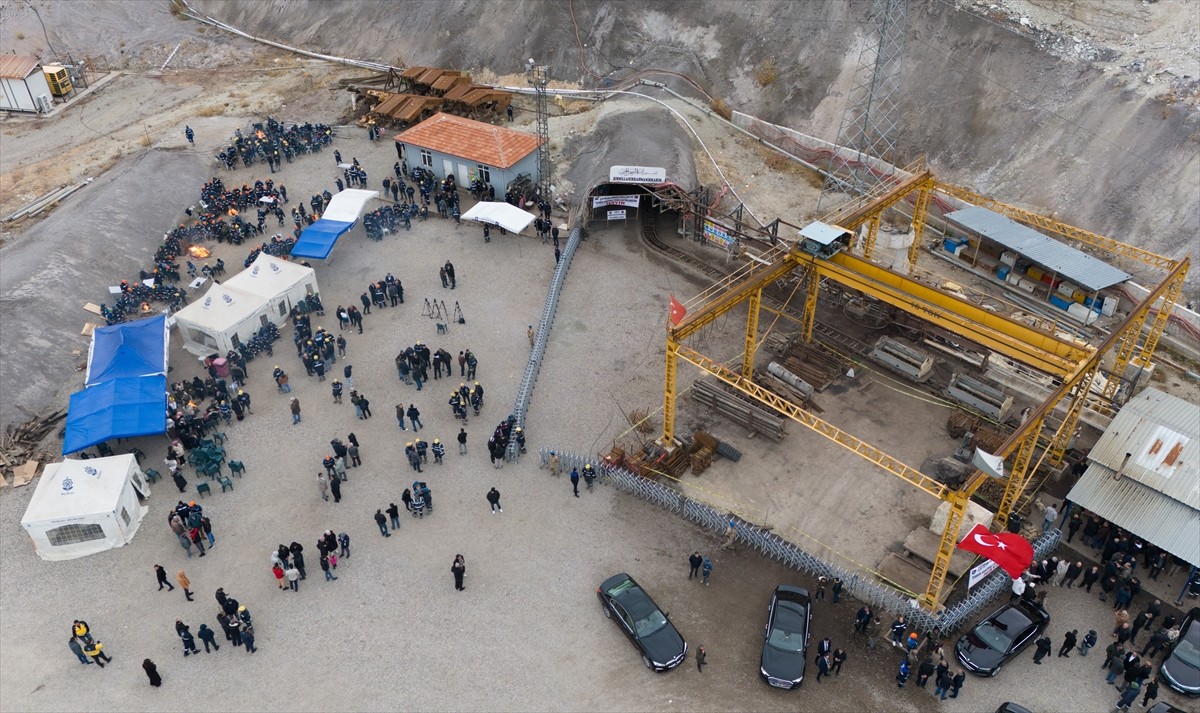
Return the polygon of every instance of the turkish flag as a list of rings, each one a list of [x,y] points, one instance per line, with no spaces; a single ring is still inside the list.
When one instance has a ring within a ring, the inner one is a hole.
[[[669,316],[672,324],[678,326],[686,315],[687,311],[683,304],[678,301],[672,294],[669,301]]]
[[[975,553],[995,562],[1013,578],[1018,578],[1032,563],[1034,555],[1032,544],[1019,535],[1007,532],[991,533],[983,524],[976,524],[958,544],[957,548]]]

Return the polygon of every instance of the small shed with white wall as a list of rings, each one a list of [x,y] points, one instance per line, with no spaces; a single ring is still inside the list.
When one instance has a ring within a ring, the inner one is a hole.
[[[0,54],[0,110],[29,112],[34,113],[50,111],[52,94],[48,83],[37,58],[25,55]]]

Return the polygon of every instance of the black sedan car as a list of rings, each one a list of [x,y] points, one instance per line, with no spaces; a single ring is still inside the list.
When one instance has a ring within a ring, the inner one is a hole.
[[[621,573],[607,579],[596,589],[606,618],[616,619],[621,629],[642,654],[642,661],[646,667],[659,672],[672,669],[684,661],[688,647],[683,638],[647,593],[627,574]]]
[[[811,604],[808,592],[802,588],[780,585],[775,588],[770,604],[768,620],[764,631],[764,642],[760,660],[760,677],[772,686],[785,689],[798,688],[803,682],[811,619]]]
[[[956,642],[955,649],[957,658],[969,672],[983,676],[995,676],[1004,664],[1032,643],[1047,627],[1050,617],[1046,610],[1034,602],[1018,600],[1006,605],[978,624]]]
[[[1191,609],[1180,628],[1180,633],[1169,656],[1162,665],[1160,672],[1167,685],[1180,692],[1190,696],[1200,696],[1200,607]]]

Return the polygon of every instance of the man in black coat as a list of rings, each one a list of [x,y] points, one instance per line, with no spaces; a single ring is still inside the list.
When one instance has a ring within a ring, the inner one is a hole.
[[[1036,641],[1036,652],[1034,656],[1034,663],[1041,666],[1041,660],[1051,652],[1052,646],[1052,640],[1047,636],[1043,636]]]

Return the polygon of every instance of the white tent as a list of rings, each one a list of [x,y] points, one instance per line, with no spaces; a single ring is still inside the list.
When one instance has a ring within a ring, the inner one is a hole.
[[[225,281],[225,287],[258,296],[268,301],[272,321],[278,324],[287,317],[292,307],[304,299],[307,295],[318,293],[314,269],[260,252],[252,265]]]
[[[46,466],[21,522],[41,559],[56,561],[72,559],[123,546],[131,541],[148,509],[140,500],[149,497],[149,489],[133,454],[105,458],[65,461]]]
[[[232,289],[220,284],[213,284],[203,297],[180,310],[174,316],[183,338],[183,347],[197,356],[204,357],[214,353],[225,354],[234,347],[234,337],[244,344],[269,318],[270,306],[265,298],[239,290]]]
[[[377,196],[379,192],[374,190],[348,189],[334,195],[326,209],[319,217],[325,220],[353,223],[357,221],[365,205],[373,198]]]
[[[501,226],[507,230],[515,233],[519,233],[529,226],[534,220],[535,216],[529,212],[513,206],[505,202],[491,201],[483,201],[478,203],[465,213],[461,218]]]

